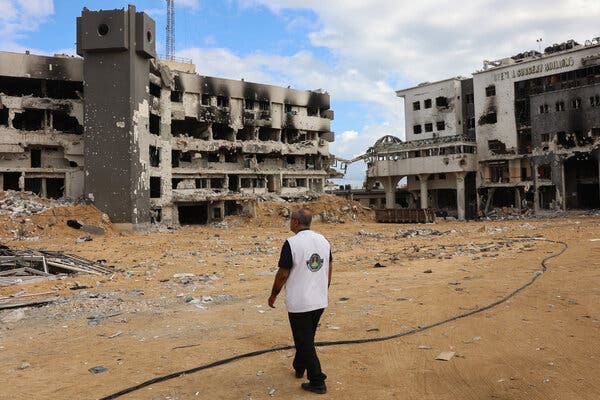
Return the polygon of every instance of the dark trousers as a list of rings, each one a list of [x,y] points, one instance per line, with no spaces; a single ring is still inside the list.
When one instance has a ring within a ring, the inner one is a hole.
[[[321,371],[321,367],[314,344],[315,335],[319,321],[324,309],[300,313],[288,313],[290,324],[292,330],[296,352],[293,363],[293,369],[300,371],[306,370],[309,381],[317,385],[323,384],[327,376]]]

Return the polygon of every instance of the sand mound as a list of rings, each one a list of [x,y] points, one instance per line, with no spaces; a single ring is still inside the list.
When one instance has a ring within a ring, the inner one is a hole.
[[[373,222],[373,214],[372,210],[362,205],[358,202],[349,200],[338,196],[328,195],[324,195],[315,201],[293,203],[287,202],[259,202],[256,207],[257,215],[257,220],[262,223],[273,222],[280,223],[282,219],[287,219],[292,210],[302,207],[307,207],[313,211],[314,221],[326,223],[367,222]]]

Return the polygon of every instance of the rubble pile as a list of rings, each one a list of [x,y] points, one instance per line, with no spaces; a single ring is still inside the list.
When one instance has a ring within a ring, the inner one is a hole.
[[[52,208],[73,205],[73,202],[65,200],[58,200],[41,198],[33,193],[8,190],[4,192],[0,192],[0,215],[7,214],[18,216],[29,216],[37,214]]]
[[[486,214],[486,218],[490,220],[520,220],[525,219],[536,218],[532,209],[522,210],[517,208],[509,207],[503,207],[501,208],[495,208],[491,210]]]
[[[257,204],[257,218],[262,221],[271,220],[277,216],[285,218],[289,218],[290,213],[295,209],[302,207],[306,207],[312,210],[313,214],[313,221],[328,223],[367,222],[373,221],[373,211],[357,202],[346,199],[341,197],[329,195],[323,195],[318,200],[305,202],[284,203],[280,202],[262,202]]]
[[[436,230],[430,229],[398,229],[395,235],[395,238],[410,238],[418,236],[422,236],[441,235],[445,233]]]
[[[24,277],[48,277],[57,274],[65,274],[80,273],[96,275],[101,275],[115,272],[114,267],[104,265],[104,263],[92,261],[78,256],[65,254],[61,252],[29,249],[25,248],[11,248],[0,244],[0,278],[11,277],[8,281],[0,279],[0,284],[6,284],[21,283]]]

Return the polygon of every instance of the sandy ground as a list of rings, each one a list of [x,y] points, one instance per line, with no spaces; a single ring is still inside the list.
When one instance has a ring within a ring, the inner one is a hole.
[[[564,254],[547,262],[549,269],[533,285],[498,307],[402,338],[375,343],[322,347],[317,350],[328,378],[326,399],[599,399],[600,392],[600,217],[573,217],[561,219],[462,223],[443,221],[428,225],[377,224],[365,220],[340,224],[315,223],[314,229],[326,235],[332,243],[335,262],[329,305],[323,316],[316,340],[344,340],[386,336],[424,326],[492,303],[530,280],[544,258],[560,251],[561,245],[534,240],[538,237],[565,241],[569,247]],[[74,243],[82,233],[63,226],[63,219],[78,213],[63,208],[60,215],[31,216],[39,242],[10,241],[9,245],[61,250],[93,259],[103,259],[122,270],[111,276],[73,276],[65,279],[0,288],[0,295],[57,291],[60,300],[48,306],[25,309],[25,319],[0,325],[0,399],[97,399],[149,379],[244,353],[293,343],[281,294],[275,310],[266,305],[282,241],[290,235],[286,221],[275,208],[255,220],[228,220],[227,227],[188,227],[174,231],[146,233],[118,233],[106,223],[107,235],[93,237],[93,242]],[[122,397],[126,399],[309,399],[318,395],[302,392],[290,366],[293,351],[281,351],[251,358],[159,383]],[[432,229],[442,234],[405,237],[399,229]],[[85,207],[77,211],[90,223],[103,223],[96,213]],[[457,354],[449,361],[434,360],[441,351],[452,351]],[[102,365],[109,371],[93,375],[87,369]],[[191,273],[194,277],[172,277],[179,273]],[[75,282],[87,289],[70,290]],[[386,268],[372,268],[377,261]]]

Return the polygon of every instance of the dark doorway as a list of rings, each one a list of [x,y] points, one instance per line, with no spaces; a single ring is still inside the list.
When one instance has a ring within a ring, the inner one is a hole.
[[[19,178],[21,174],[17,172],[8,172],[3,174],[3,191],[10,190],[20,191],[19,184]]]
[[[30,150],[31,156],[31,167],[34,168],[40,168],[41,166],[41,149],[32,149]]]
[[[225,201],[224,207],[225,209],[225,214],[226,216],[233,215],[241,215],[243,212],[243,207],[235,201]]]
[[[579,154],[567,160],[564,165],[565,177],[565,189],[566,207],[569,209],[583,209],[600,208],[600,199],[598,161],[594,159],[587,154]]]
[[[497,187],[494,192],[491,204],[492,204],[492,207],[514,207],[515,197],[514,187]]]
[[[64,196],[64,179],[60,178],[46,178],[46,194],[48,198],[59,199]]]
[[[38,195],[42,194],[41,193],[42,183],[42,179],[40,178],[26,178],[25,181],[25,191],[33,192],[34,193]]]
[[[202,225],[207,224],[208,220],[208,207],[204,202],[199,204],[190,205],[182,206],[178,206],[179,222],[182,225]]]
[[[235,175],[229,175],[229,180],[228,189],[231,191],[238,191],[239,189],[239,176]]]

